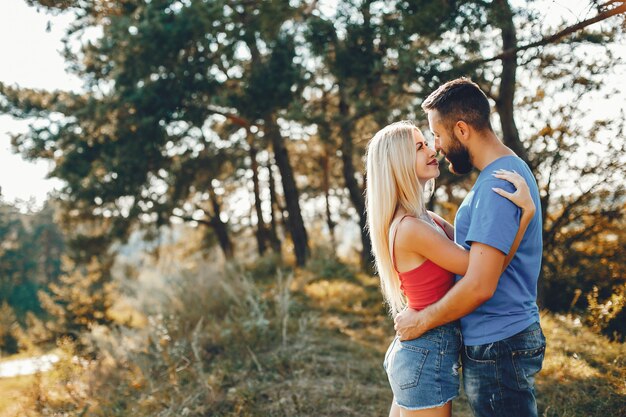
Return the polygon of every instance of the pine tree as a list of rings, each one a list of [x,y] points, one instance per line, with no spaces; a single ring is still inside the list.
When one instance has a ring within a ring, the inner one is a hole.
[[[112,321],[108,313],[117,295],[115,286],[110,280],[110,261],[102,261],[94,257],[86,266],[77,265],[65,256],[63,263],[64,274],[60,277],[59,282],[50,284],[46,291],[42,290],[38,294],[42,306],[51,319],[47,324],[49,329],[58,336],[69,336],[77,340],[83,332],[88,331],[95,325],[109,325]]]
[[[0,305],[0,358],[3,353],[13,354],[18,352],[18,339],[17,335],[19,328],[16,315],[10,305],[6,302],[2,302]]]

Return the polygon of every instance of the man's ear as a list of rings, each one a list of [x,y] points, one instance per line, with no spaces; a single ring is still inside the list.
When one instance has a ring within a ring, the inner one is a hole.
[[[456,136],[461,142],[465,144],[469,140],[470,132],[470,126],[465,122],[461,120],[460,120],[455,123],[455,124],[453,129]]]

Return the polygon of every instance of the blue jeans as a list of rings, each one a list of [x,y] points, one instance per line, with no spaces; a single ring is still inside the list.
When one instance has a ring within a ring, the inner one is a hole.
[[[541,370],[545,352],[546,342],[539,323],[534,323],[523,331],[513,336],[503,340],[485,345],[471,346],[464,346],[462,350],[463,380],[464,388],[474,415],[478,417],[537,417],[537,409],[534,386],[534,375]]]

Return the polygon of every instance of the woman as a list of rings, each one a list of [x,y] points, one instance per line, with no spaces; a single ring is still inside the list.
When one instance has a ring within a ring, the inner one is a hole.
[[[367,199],[368,224],[383,294],[393,317],[407,306],[419,310],[437,301],[453,286],[454,274],[465,275],[469,260],[469,252],[453,242],[453,227],[442,218],[426,210],[424,201],[426,190],[432,190],[433,181],[440,174],[435,150],[428,146],[421,132],[411,122],[399,122],[390,125],[378,132],[369,143],[367,153]],[[450,323],[429,331],[417,339],[406,341],[395,338],[386,353],[384,364],[394,396],[390,416],[399,417],[442,417],[451,415],[451,401],[459,394],[458,360],[461,338],[458,323]],[[523,209],[517,236],[505,263],[505,268],[514,254],[535,211],[535,207],[523,178],[514,172],[495,172],[493,176],[513,182],[519,191],[514,194],[503,193],[500,189],[493,189]],[[430,248],[420,247],[415,243],[418,233],[434,244]],[[433,252],[432,247],[440,248]]]

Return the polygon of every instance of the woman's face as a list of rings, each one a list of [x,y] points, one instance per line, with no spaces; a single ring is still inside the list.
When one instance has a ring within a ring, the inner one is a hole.
[[[418,129],[414,129],[414,137],[416,153],[416,171],[418,179],[423,185],[429,180],[436,178],[440,175],[439,164],[436,158],[437,154],[434,148],[429,146],[426,140],[422,134]]]

